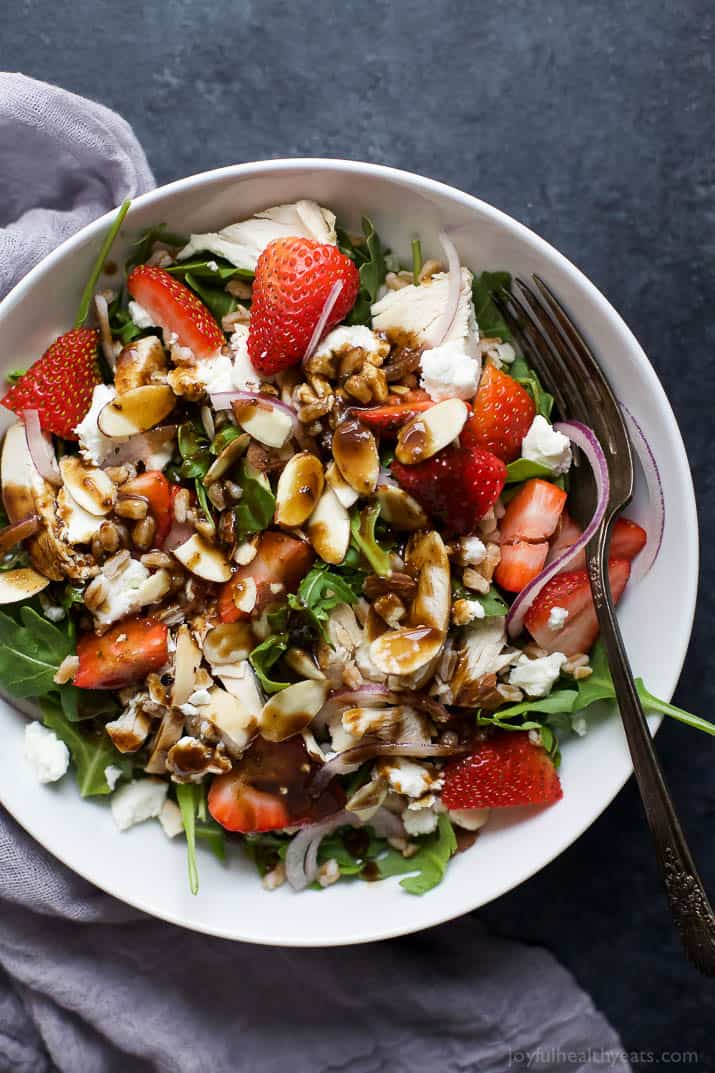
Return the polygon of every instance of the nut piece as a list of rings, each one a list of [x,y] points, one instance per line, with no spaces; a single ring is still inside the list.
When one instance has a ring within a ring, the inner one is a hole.
[[[348,417],[340,423],[334,432],[332,446],[334,459],[343,478],[359,495],[370,495],[376,487],[379,475],[380,464],[376,441],[371,431],[363,427],[356,417]]]
[[[207,633],[203,642],[203,650],[205,658],[212,667],[233,664],[247,659],[256,643],[250,624],[245,622],[219,624]]]
[[[317,457],[309,452],[301,452],[291,457],[281,473],[277,486],[275,520],[276,524],[292,527],[301,526],[312,514],[322,494],[325,482],[321,463]]]
[[[266,401],[255,399],[235,401],[232,405],[236,421],[255,439],[269,447],[280,448],[286,443],[291,434],[293,426],[293,419],[285,410],[271,404],[267,397]]]
[[[250,442],[250,437],[248,433],[244,433],[231,440],[221,452],[209,468],[203,479],[204,486],[208,487],[225,475],[234,464],[245,452]]]
[[[260,734],[268,740],[276,742],[282,741],[302,731],[322,708],[326,698],[329,686],[327,681],[306,680],[291,685],[272,696],[263,707],[260,719]]]
[[[255,735],[257,727],[256,714],[235,695],[214,685],[209,691],[210,701],[200,709],[202,719],[207,719],[218,729],[229,752],[233,755],[240,755]]]
[[[196,533],[185,542],[173,550],[173,554],[189,571],[206,580],[214,582],[223,582],[229,580],[231,576],[231,568],[228,560],[222,551]]]
[[[197,671],[201,663],[201,652],[192,637],[189,627],[185,624],[179,627],[176,643],[174,681],[171,693],[171,705],[177,707],[185,703],[194,691]]]
[[[10,604],[33,597],[46,588],[50,580],[30,567],[0,572],[0,605]]]
[[[127,437],[144,432],[152,428],[169,415],[173,409],[176,401],[173,391],[166,385],[155,384],[137,387],[108,402],[100,412],[98,419],[98,426],[105,435],[118,438]]]
[[[343,478],[335,462],[331,461],[326,469],[325,478],[328,484],[333,490],[343,506],[349,509],[353,506],[360,496]]]
[[[350,520],[348,512],[331,488],[326,488],[307,525],[307,534],[310,542],[317,553],[325,562],[336,565],[342,562],[345,557],[350,539]]]
[[[378,489],[377,496],[380,507],[381,517],[394,528],[399,530],[408,531],[425,528],[429,525],[427,516],[417,501],[400,487],[390,484],[381,484]]]
[[[122,394],[141,386],[151,384],[167,373],[167,365],[164,349],[158,336],[152,335],[135,340],[123,348],[116,361],[114,382],[117,393]]]
[[[460,399],[452,398],[439,403],[414,417],[399,430],[395,455],[402,464],[415,464],[431,457],[458,437],[467,419],[468,411],[466,404]]]
[[[84,464],[78,455],[66,455],[60,461],[59,465],[64,485],[75,502],[90,514],[96,517],[104,516],[111,511],[116,499],[117,489],[112,480],[100,469]]]

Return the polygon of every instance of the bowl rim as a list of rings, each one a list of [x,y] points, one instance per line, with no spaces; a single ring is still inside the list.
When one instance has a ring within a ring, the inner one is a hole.
[[[666,691],[669,701],[680,678],[693,631],[699,576],[699,533],[695,492],[686,450],[673,409],[656,372],[632,330],[599,288],[568,258],[535,231],[496,206],[447,183],[409,171],[366,161],[325,157],[288,157],[227,165],[175,179],[131,199],[131,206],[122,226],[128,226],[136,209],[161,203],[167,195],[235,179],[308,169],[370,175],[390,181],[404,182],[414,188],[459,202],[463,208],[488,216],[547,259],[559,265],[589,297],[601,317],[605,318],[628,339],[632,352],[657,401],[659,419],[664,422],[670,443],[676,447],[676,464],[687,511],[682,520],[684,552],[691,567],[689,591],[681,594],[688,627],[674,655],[673,686]],[[487,905],[530,879],[576,842],[609,806],[633,773],[629,756],[624,777],[607,798],[599,802],[598,808],[575,831],[570,828],[566,837],[555,840],[538,864],[506,880],[484,901],[478,898],[472,904],[467,896],[459,908],[436,909],[427,921],[375,928],[373,933],[336,940],[306,939],[282,936],[263,939],[184,920],[179,913],[158,910],[140,897],[134,899],[95,878],[88,868],[79,869],[44,841],[42,832],[11,813],[15,821],[56,859],[102,891],[151,916],[200,933],[258,945],[312,948],[361,944],[406,935],[440,925]],[[116,207],[81,228],[42,259],[0,300],[0,321],[30,294],[38,277],[51,270],[112,222]],[[651,715],[648,720],[655,734],[664,717]]]

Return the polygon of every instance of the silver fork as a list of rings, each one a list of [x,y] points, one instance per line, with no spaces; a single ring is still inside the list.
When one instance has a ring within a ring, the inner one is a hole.
[[[493,295],[496,305],[554,399],[563,418],[579,420],[592,428],[606,455],[610,480],[610,492],[604,520],[585,550],[592,593],[644,809],[653,837],[672,914],[688,956],[703,973],[715,976],[715,916],[686,841],[660,767],[621,636],[610,591],[607,566],[612,524],[633,495],[634,472],[631,445],[618,402],[587,344],[557,298],[539,276],[532,275],[533,287],[516,278],[510,290],[502,288]],[[571,488],[569,504],[578,520],[585,523],[594,512],[594,484],[581,476]]]

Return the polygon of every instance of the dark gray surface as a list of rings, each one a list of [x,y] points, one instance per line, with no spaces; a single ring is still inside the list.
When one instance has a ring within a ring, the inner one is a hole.
[[[711,718],[715,707],[710,655],[715,613],[710,536],[715,520],[708,431],[715,388],[715,322],[710,311],[715,291],[715,156],[713,150],[713,10],[711,0],[533,0],[343,4],[166,0],[114,4],[104,0],[27,0],[2,16],[0,63],[95,98],[121,111],[135,127],[160,182],[218,165],[251,159],[308,154],[368,159],[419,171],[474,192],[531,226],[578,263],[621,311],[646,348],[668,391],[688,447],[699,500],[704,559],[696,631],[675,702]],[[713,1069],[713,989],[683,962],[670,926],[633,786],[629,786],[582,840],[539,876],[479,914],[496,930],[546,944],[569,966],[618,1028],[629,1051],[700,1051],[688,1069]],[[705,878],[715,893],[712,841],[715,744],[680,726],[668,725],[659,736],[659,749]],[[638,1068],[667,1068],[665,1059],[633,1063]]]

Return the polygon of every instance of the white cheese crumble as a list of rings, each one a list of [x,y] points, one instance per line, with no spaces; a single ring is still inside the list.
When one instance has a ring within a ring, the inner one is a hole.
[[[470,536],[461,538],[460,545],[460,560],[463,565],[475,566],[481,564],[484,560],[486,556],[486,547],[483,541],[479,537],[473,536]]]
[[[158,779],[144,778],[126,784],[112,794],[110,804],[112,815],[119,830],[124,831],[136,824],[158,816],[166,799],[168,784]]]
[[[121,769],[115,765],[109,765],[104,768],[104,776],[110,791],[114,790],[120,777],[121,777],[122,773]]]
[[[137,301],[130,300],[128,304],[128,311],[131,319],[137,328],[144,330],[155,327],[155,322],[149,313]]]
[[[561,667],[566,660],[564,653],[556,652],[533,660],[525,655],[520,656],[516,664],[510,672],[509,683],[522,689],[531,698],[538,698],[546,696],[551,690],[559,676]]]
[[[436,829],[438,822],[438,814],[431,808],[423,808],[425,809],[413,810],[407,809],[403,812],[401,817],[407,834],[413,836],[428,834]]]
[[[577,715],[572,717],[571,723],[573,732],[582,737],[586,735],[588,727],[586,718],[582,715]]]
[[[184,831],[180,808],[174,801],[167,798],[164,802],[159,813],[159,821],[164,832],[168,838],[174,838]]]
[[[240,324],[235,326],[229,341],[229,346],[234,356],[232,377],[234,390],[257,391],[263,379],[253,366],[248,353],[247,344],[249,332],[248,325]]]
[[[233,364],[229,355],[219,354],[198,362],[195,367],[196,382],[201,384],[210,395],[234,390]]]
[[[410,759],[400,757],[389,761],[384,761],[378,764],[377,772],[378,776],[386,777],[391,788],[400,793],[412,798],[419,798],[433,789],[437,789],[439,780],[435,780],[433,773],[422,765]]]
[[[80,453],[86,460],[100,466],[112,449],[119,442],[124,441],[105,436],[99,428],[98,423],[99,414],[106,404],[116,397],[115,388],[108,385],[100,384],[94,387],[90,409],[82,420],[73,430],[78,435]]]
[[[425,350],[421,359],[421,386],[435,402],[455,397],[466,401],[472,399],[476,393],[480,375],[480,362],[464,353],[459,344],[454,342],[445,342],[440,346]]]
[[[555,430],[543,416],[536,415],[522,443],[522,454],[524,458],[550,468],[555,475],[565,474],[571,466],[572,454],[569,440],[567,436]]]
[[[466,830],[473,831],[477,830],[484,826],[489,816],[490,808],[465,808],[465,809],[448,810],[449,819],[456,824]]]
[[[69,763],[69,751],[65,743],[60,740],[53,731],[34,720],[25,727],[24,742],[24,755],[38,781],[44,784],[57,781],[66,773]]]
[[[143,587],[150,577],[150,571],[138,560],[130,558],[123,569],[113,576],[104,578],[106,586],[106,598],[93,612],[98,623],[108,625],[137,611],[143,606],[156,598],[150,588],[148,600]]]
[[[567,609],[559,606],[553,606],[550,611],[547,625],[550,630],[555,631],[562,629],[567,619],[569,614]]]
[[[321,357],[327,357],[338,354],[349,349],[359,348],[365,351],[369,356],[385,357],[389,351],[389,344],[378,336],[375,332],[365,325],[356,325],[350,326],[344,325],[331,330],[320,343],[314,352],[314,356]]]

